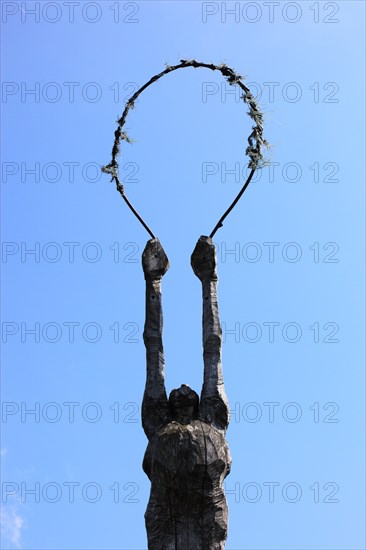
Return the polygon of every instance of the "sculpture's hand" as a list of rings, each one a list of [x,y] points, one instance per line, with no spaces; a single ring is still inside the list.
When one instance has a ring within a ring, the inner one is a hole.
[[[217,268],[215,247],[211,238],[209,237],[201,236],[198,241],[191,257],[191,265],[195,274],[201,281],[205,279],[213,280],[217,279]]]
[[[162,276],[166,273],[169,268],[169,261],[161,244],[159,240],[156,238],[148,241],[143,252],[142,258],[142,262],[143,270],[145,275],[145,279],[149,278],[154,279],[158,278]]]

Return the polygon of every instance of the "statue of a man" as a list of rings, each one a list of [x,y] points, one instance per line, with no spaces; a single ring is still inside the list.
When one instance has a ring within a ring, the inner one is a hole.
[[[228,510],[222,484],[230,469],[231,459],[225,436],[229,421],[229,409],[223,381],[221,357],[221,329],[219,319],[217,299],[217,274],[215,246],[209,237],[200,237],[191,258],[191,264],[196,275],[202,281],[203,297],[203,334],[204,378],[201,397],[186,384],[171,392],[168,400],[165,388],[162,331],[161,281],[169,266],[169,261],[158,239],[149,240],[143,253],[142,261],[146,284],[146,317],[144,331],[144,340],[147,356],[147,375],[142,407],[142,421],[144,430],[149,440],[143,463],[144,470],[151,482],[151,493],[145,516],[149,550],[223,550],[227,534]]]

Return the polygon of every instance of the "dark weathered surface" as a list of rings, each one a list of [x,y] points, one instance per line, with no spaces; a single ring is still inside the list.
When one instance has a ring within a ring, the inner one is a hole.
[[[221,336],[217,300],[217,278],[215,249],[211,239],[207,237],[200,237],[191,259],[193,270],[202,282],[203,296],[203,324],[204,380],[200,400],[197,394],[186,385],[172,391],[168,401],[164,380],[164,360],[162,338],[161,280],[170,265],[159,241],[155,239],[148,241],[142,259],[146,283],[146,317],[144,335],[147,357],[147,376],[142,408],[142,423],[149,442],[144,458],[143,467],[151,482],[151,493],[145,516],[149,550],[223,550],[227,534],[228,510],[222,484],[230,470],[231,458],[225,438],[225,432],[229,422],[229,410],[223,382],[221,359]]]

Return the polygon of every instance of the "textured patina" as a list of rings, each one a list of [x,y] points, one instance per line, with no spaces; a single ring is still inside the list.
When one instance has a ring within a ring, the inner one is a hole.
[[[210,237],[200,237],[191,258],[192,269],[202,283],[203,299],[203,339],[204,379],[200,398],[190,387],[184,384],[178,389],[172,391],[168,400],[165,386],[162,335],[163,322],[161,296],[161,284],[163,276],[169,268],[169,261],[158,239],[149,240],[144,251],[142,261],[146,284],[146,316],[144,334],[147,362],[147,375],[142,407],[142,421],[149,442],[142,465],[151,482],[151,493],[145,516],[149,550],[224,550],[228,524],[228,510],[222,482],[230,471],[231,459],[225,436],[229,421],[229,409],[224,387],[221,358],[221,343],[222,339],[217,300],[217,273],[215,247]]]

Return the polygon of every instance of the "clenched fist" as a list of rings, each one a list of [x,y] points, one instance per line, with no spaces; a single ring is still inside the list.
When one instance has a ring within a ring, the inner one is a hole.
[[[156,238],[148,241],[143,252],[142,257],[142,262],[143,270],[145,275],[145,279],[149,278],[154,279],[158,278],[162,276],[166,273],[169,268],[169,261],[161,244],[159,240]]]
[[[191,265],[195,274],[201,281],[204,279],[209,279],[213,280],[217,279],[217,268],[215,247],[211,238],[209,237],[201,236],[198,241],[191,257]]]

